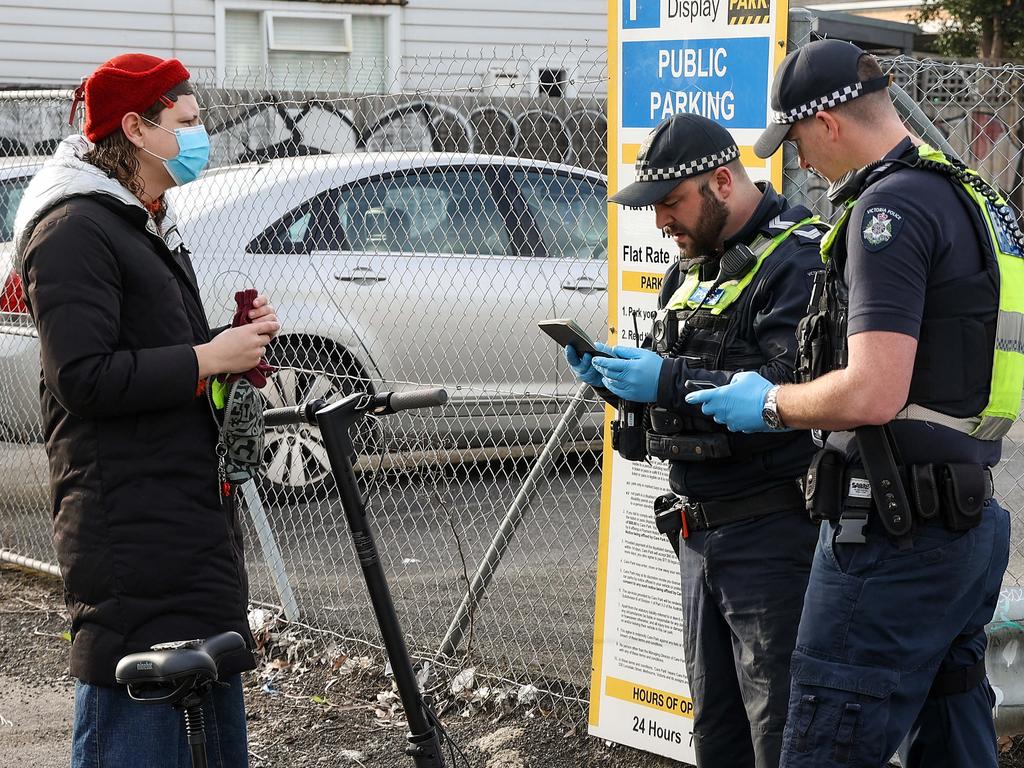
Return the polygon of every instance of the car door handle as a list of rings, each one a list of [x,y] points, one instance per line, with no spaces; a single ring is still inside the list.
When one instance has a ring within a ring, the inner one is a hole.
[[[361,266],[357,266],[352,268],[350,272],[340,272],[334,274],[334,278],[339,281],[368,284],[377,282],[386,281],[387,277],[376,273],[369,267]]]
[[[568,280],[562,283],[561,288],[564,290],[586,293],[590,293],[603,292],[607,291],[607,282],[598,282],[596,278],[583,277],[579,277],[574,280]]]

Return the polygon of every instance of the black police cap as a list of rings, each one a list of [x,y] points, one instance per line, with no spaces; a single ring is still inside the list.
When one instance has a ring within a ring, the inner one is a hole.
[[[791,127],[797,121],[869,93],[885,89],[891,80],[887,76],[861,81],[858,75],[858,63],[864,51],[854,44],[840,40],[826,39],[813,42],[787,55],[778,69],[772,86],[770,123],[754,146],[755,155],[766,159],[776,152],[786,138]]]
[[[684,179],[705,173],[739,158],[739,150],[729,131],[713,121],[695,114],[678,114],[663,122],[652,131],[641,146],[635,163],[636,181],[608,198],[612,202],[635,208],[650,206],[661,201]]]

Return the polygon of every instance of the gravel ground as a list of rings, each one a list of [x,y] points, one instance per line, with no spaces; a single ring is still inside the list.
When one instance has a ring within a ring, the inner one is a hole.
[[[302,648],[317,645],[297,631],[277,629],[263,651],[260,669],[245,676],[250,740],[250,762],[253,768],[331,765],[371,768],[410,768],[412,762],[404,755],[405,727],[380,661],[367,656],[347,656],[339,649],[327,659],[320,653],[306,658]],[[58,581],[2,564],[0,578],[0,765],[33,768],[64,768],[69,760],[73,684],[67,673],[67,620]],[[616,768],[667,768],[677,763],[620,746],[607,745],[561,723],[556,713],[506,700],[504,706],[493,699],[479,705],[480,688],[461,697],[439,696],[436,704],[453,739],[460,745],[474,768],[578,768],[583,765]],[[354,648],[352,653],[367,654],[366,648]]]
[[[250,744],[250,764],[255,768],[332,765],[366,768],[410,768],[412,762],[403,755],[406,726],[381,663],[364,647],[351,649],[352,655],[313,640],[301,630],[276,624],[258,635],[263,642],[258,669],[244,677]],[[59,581],[11,566],[0,564],[0,765],[30,768],[64,768],[69,760],[73,682],[67,672],[67,617],[63,610]],[[515,695],[485,695],[479,684],[459,696],[450,695],[448,681],[427,681],[427,688],[435,690],[435,705],[455,742],[460,745],[472,768],[669,768],[679,763],[587,737],[584,725],[566,727],[558,712],[516,702]],[[1024,768],[1024,741],[1005,742],[999,768]]]

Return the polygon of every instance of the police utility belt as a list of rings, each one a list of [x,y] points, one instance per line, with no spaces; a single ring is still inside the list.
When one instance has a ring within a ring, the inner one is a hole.
[[[612,448],[629,461],[642,461],[649,457],[661,460],[684,462],[698,462],[730,458],[741,461],[749,459],[749,453],[737,447],[726,431],[706,432],[686,431],[681,415],[656,406],[620,401],[618,407],[618,418],[612,422]]]
[[[827,520],[841,525],[836,543],[864,543],[863,529],[874,514],[885,530],[898,538],[908,536],[913,523],[924,524],[940,522],[950,531],[966,531],[979,523],[986,500],[993,496],[993,482],[990,469],[979,464],[935,463],[894,467],[897,483],[885,478],[873,484],[866,469],[860,464],[848,464],[845,454],[826,448],[815,455],[808,470],[804,484],[805,506],[814,521]],[[902,508],[898,499],[900,486],[905,494],[906,507]]]
[[[800,509],[802,496],[799,485],[795,482],[789,482],[780,486],[740,499],[694,502],[670,492],[656,498],[654,504],[655,521],[659,532],[666,535],[675,552],[679,555],[679,538],[685,539],[695,532],[713,529],[725,525],[768,515]]]
[[[652,458],[672,461],[695,462],[734,457],[728,434],[724,432],[679,434],[684,430],[681,416],[668,410],[652,406],[647,412],[651,428],[645,435],[645,453]]]

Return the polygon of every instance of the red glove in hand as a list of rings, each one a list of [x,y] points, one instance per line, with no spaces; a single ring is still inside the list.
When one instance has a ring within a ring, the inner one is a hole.
[[[235,293],[236,309],[232,321],[232,327],[239,327],[251,323],[249,313],[253,308],[253,302],[259,294],[256,289],[246,289]],[[226,383],[232,383],[244,375],[255,388],[263,388],[267,382],[267,376],[275,372],[274,368],[261,359],[257,366],[241,374],[232,374],[227,377]]]

